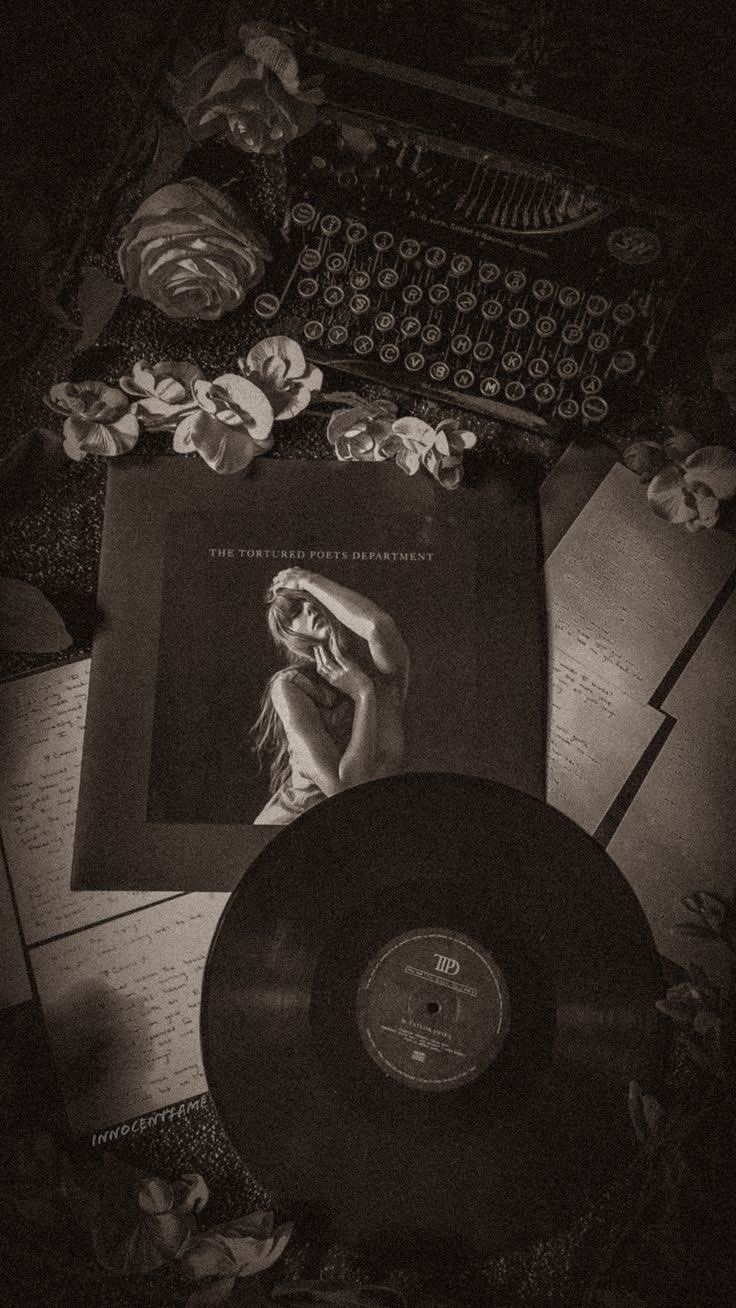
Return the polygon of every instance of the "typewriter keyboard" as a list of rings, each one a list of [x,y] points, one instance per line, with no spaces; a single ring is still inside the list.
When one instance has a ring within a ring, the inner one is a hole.
[[[526,267],[518,260],[474,254],[381,227],[371,230],[363,220],[320,211],[309,201],[295,203],[290,217],[297,234],[294,264],[281,294],[263,292],[253,305],[257,314],[267,320],[289,308],[297,320],[305,353],[313,360],[379,379],[383,374],[409,389],[441,392],[464,406],[537,426],[547,425],[547,418],[596,424],[605,418],[616,383],[639,376],[647,357],[652,289],[630,291],[620,299]]]

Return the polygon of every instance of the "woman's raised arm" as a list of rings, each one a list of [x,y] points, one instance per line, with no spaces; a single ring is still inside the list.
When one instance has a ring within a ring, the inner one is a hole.
[[[291,760],[318,785],[327,797],[348,787],[372,779],[376,774],[377,744],[377,717],[374,688],[369,678],[354,665],[345,663],[340,667],[325,655],[324,679],[339,687],[353,699],[354,709],[350,739],[343,753],[325,730],[315,704],[294,681],[285,678],[279,679],[272,688],[273,705],[284,726]]]
[[[320,574],[299,568],[292,568],[279,573],[274,580],[274,588],[299,589],[309,593],[348,629],[367,642],[375,666],[383,675],[405,680],[408,673],[409,659],[407,647],[393,618],[367,597]]]

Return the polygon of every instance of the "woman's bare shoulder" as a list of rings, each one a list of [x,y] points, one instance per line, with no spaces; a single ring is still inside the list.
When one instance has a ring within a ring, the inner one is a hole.
[[[286,708],[306,698],[312,701],[316,701],[318,697],[318,689],[307,674],[298,668],[294,667],[287,667],[276,673],[271,682],[271,698],[275,708],[279,711],[281,706]]]

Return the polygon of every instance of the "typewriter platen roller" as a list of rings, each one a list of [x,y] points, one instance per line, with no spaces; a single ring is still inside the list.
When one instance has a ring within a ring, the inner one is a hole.
[[[601,423],[649,365],[678,294],[703,246],[698,230],[679,215],[540,164],[519,161],[379,116],[332,107],[330,119],[300,142],[288,229],[288,244],[253,307],[264,320],[279,318],[299,337],[309,358],[342,371],[373,378],[407,391],[436,395],[468,409],[539,429]]]

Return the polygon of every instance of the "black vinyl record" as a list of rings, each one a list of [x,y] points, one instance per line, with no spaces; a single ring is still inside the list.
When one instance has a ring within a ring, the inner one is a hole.
[[[250,868],[225,907],[204,973],[201,1027],[205,1072],[215,1105],[237,1150],[293,1218],[318,1221],[336,1238],[370,1248],[416,1250],[429,1243],[482,1256],[551,1231],[575,1215],[630,1153],[627,1082],[655,1080],[659,1055],[655,1003],[662,991],[659,962],[643,912],[627,883],[606,852],[569,820],[536,799],[491,782],[448,774],[421,774],[370,783],[327,800],[281,831]]]

